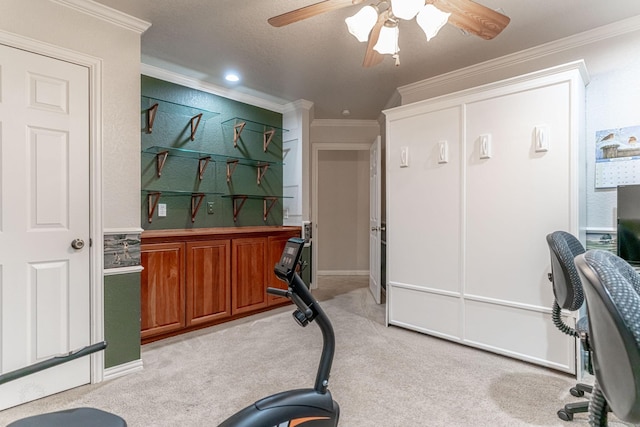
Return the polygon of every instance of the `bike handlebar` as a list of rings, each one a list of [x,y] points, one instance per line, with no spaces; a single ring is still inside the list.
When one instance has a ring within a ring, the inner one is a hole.
[[[287,298],[293,301],[298,308],[304,315],[308,320],[312,320],[314,316],[313,317],[313,312],[305,302],[295,293],[289,290],[285,290],[277,288],[267,287],[267,293]]]

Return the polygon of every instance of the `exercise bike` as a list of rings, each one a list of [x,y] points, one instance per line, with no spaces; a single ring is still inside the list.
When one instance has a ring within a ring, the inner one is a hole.
[[[323,346],[314,388],[285,391],[262,399],[231,416],[217,427],[337,427],[339,417],[339,406],[333,399],[328,389],[328,384],[335,347],[335,338],[332,326],[328,318],[296,271],[305,241],[299,238],[290,238],[286,244],[280,260],[273,268],[276,276],[288,284],[288,290],[268,288],[267,293],[288,298],[298,307],[293,313],[294,318],[300,326],[304,327],[315,320],[320,328],[323,338]]]

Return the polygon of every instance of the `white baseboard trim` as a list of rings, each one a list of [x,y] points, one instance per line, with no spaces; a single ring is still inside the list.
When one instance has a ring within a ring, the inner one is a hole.
[[[134,361],[108,368],[104,369],[103,380],[105,381],[110,380],[126,375],[136,372],[143,369],[143,365],[142,358]]]
[[[318,270],[317,275],[320,276],[358,276],[362,275],[369,276],[369,270]]]

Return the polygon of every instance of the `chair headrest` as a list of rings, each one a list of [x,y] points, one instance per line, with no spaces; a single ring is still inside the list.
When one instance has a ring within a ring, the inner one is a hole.
[[[635,423],[640,422],[640,277],[628,263],[610,252],[599,250],[590,250],[576,258],[576,266],[583,280],[590,326],[590,344],[593,350],[594,369],[598,384],[614,414],[623,421]]]
[[[583,288],[579,275],[575,267],[574,258],[578,255],[584,253],[585,249],[578,239],[568,232],[562,231],[556,231],[546,236],[546,239],[550,250],[551,260],[552,280],[555,299],[561,308],[573,311],[578,310],[582,305],[584,301]]]

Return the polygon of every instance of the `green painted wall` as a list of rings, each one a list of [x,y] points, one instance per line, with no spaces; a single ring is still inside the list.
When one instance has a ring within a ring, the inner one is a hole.
[[[233,203],[231,198],[223,197],[233,194],[245,194],[259,196],[282,196],[283,179],[282,174],[282,114],[146,76],[142,76],[141,123],[141,187],[141,222],[144,229],[200,228],[210,227],[269,225],[282,225],[282,199],[278,200],[273,206],[266,221],[263,220],[263,199],[247,199],[234,223],[233,217]],[[223,156],[212,160],[207,166],[202,181],[198,176],[198,157],[189,158],[170,154],[159,178],[156,169],[156,155],[147,152],[153,147],[169,147]],[[226,177],[226,161],[224,156],[278,163],[269,165],[260,185],[257,184],[257,170],[255,166],[238,164],[228,184]],[[167,217],[158,217],[157,208],[150,224],[148,220],[148,199],[146,190],[160,190],[165,192],[158,202],[167,205]],[[207,193],[193,223],[191,219],[191,193],[180,195],[166,193],[175,190]],[[235,148],[233,142],[233,125],[224,123],[237,117],[261,124],[247,123]],[[263,149],[262,123],[278,129],[266,152]],[[160,103],[151,133],[147,129],[147,109],[156,102]],[[203,113],[194,141],[190,140],[191,132],[190,117]],[[208,213],[208,202],[213,202],[213,214]]]
[[[104,277],[104,318],[105,338],[108,344],[105,353],[105,369],[140,359],[140,273],[127,273],[129,274],[108,275]]]

